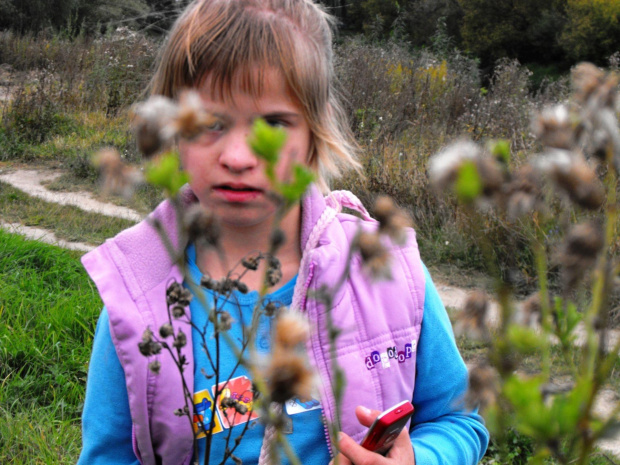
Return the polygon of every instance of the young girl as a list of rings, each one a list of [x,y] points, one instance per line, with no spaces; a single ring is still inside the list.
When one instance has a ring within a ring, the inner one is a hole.
[[[349,168],[358,169],[352,140],[334,89],[330,18],[313,0],[196,0],[177,21],[163,49],[151,92],[173,98],[189,88],[199,91],[204,107],[217,120],[197,139],[178,143],[182,164],[192,178],[182,197],[187,208],[199,201],[220,219],[220,246],[229,265],[256,251],[267,251],[275,213],[263,164],[248,147],[247,138],[257,117],[286,130],[288,135],[276,173],[282,180],[294,162],[303,163],[315,172],[318,180],[280,222],[287,240],[277,253],[283,276],[265,300],[299,309],[312,322],[307,354],[321,381],[317,398],[287,402],[288,440],[304,464],[327,465],[338,450],[342,464],[476,464],[487,448],[488,434],[478,414],[464,408],[462,398],[467,387],[467,370],[457,350],[447,315],[418,252],[414,231],[408,230],[406,245],[392,248],[392,280],[372,284],[355,256],[347,280],[334,297],[330,316],[341,331],[335,355],[347,378],[341,409],[342,433],[337,444],[330,443],[323,419],[334,420],[331,367],[324,307],[306,295],[336,281],[345,267],[347,252],[361,220],[341,212],[342,206],[358,210],[369,228],[376,224],[352,194],[328,191],[329,180]],[[166,289],[173,280],[183,282],[182,274],[169,257],[152,224],[156,218],[174,242],[178,242],[174,210],[166,200],[145,221],[115,237],[82,258],[106,305],[97,326],[83,415],[83,447],[80,464],[187,464],[193,458],[192,430],[186,417],[172,414],[184,404],[178,370],[162,353],[161,373],[154,375],[137,347],[147,326],[155,330],[167,321]],[[188,365],[184,377],[193,388],[196,411],[207,422],[216,416],[210,452],[211,463],[220,463],[225,453],[227,435],[232,427],[234,437],[247,428],[233,455],[245,463],[265,463],[266,455],[262,446],[265,429],[254,413],[227,418],[212,397],[215,381],[203,373],[209,363],[195,331],[187,331]],[[411,400],[416,410],[409,427],[404,429],[385,458],[358,445],[378,412],[404,400]],[[215,251],[199,243],[188,244],[185,257],[191,280],[198,283],[203,275],[219,280],[229,271]],[[227,308],[233,319],[230,336],[241,339],[241,325],[249,323],[259,293],[234,291]],[[251,375],[236,363],[231,347],[221,347],[220,380],[231,378],[228,389],[251,393]],[[195,327],[205,327],[207,316],[198,299],[192,299],[189,310]],[[269,350],[269,321],[259,322],[256,343],[261,350]],[[243,278],[251,289],[259,289],[263,274],[260,268]],[[205,439],[199,439],[198,459],[202,462],[206,452]],[[218,298],[212,291],[204,290],[208,302]]]

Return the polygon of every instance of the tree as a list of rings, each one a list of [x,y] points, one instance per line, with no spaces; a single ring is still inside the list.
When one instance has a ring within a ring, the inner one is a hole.
[[[481,58],[483,64],[488,66],[501,57],[516,58],[523,62],[546,62],[558,58],[559,52],[556,36],[564,21],[562,13],[566,0],[516,0],[508,1],[486,0],[458,0],[464,12],[463,23],[461,33],[465,47]]]
[[[94,0],[73,0],[75,1],[71,15],[72,30],[71,32],[75,34],[81,31],[89,32],[95,32],[99,28],[104,30],[111,27],[113,28],[124,25],[133,25],[148,15],[149,7],[144,0],[106,0],[102,1]]]
[[[569,57],[576,61],[588,60],[600,64],[605,64],[608,57],[620,49],[620,2],[605,0],[568,0],[566,10],[567,21],[561,36],[560,42]]]

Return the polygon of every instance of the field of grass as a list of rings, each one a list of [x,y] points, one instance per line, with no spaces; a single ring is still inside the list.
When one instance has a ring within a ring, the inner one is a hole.
[[[75,463],[81,446],[80,416],[84,397],[85,381],[96,320],[102,304],[97,292],[79,262],[80,254],[32,241],[0,231],[0,463],[30,464]]]

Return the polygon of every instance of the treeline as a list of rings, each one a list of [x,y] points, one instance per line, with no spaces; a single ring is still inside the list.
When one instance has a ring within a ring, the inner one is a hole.
[[[72,37],[82,34],[92,34],[103,33],[123,26],[159,34],[165,33],[185,6],[191,1],[189,0],[0,0],[0,30],[11,30],[21,34],[48,31],[54,33],[62,33]]]
[[[517,58],[521,63],[535,63],[543,66],[554,65],[559,68],[566,68],[579,61],[586,60],[606,65],[610,56],[620,50],[620,1],[616,0],[322,0],[341,20],[343,29],[355,32],[362,32],[373,38],[385,39],[391,37],[409,42],[413,47],[444,46],[457,47],[480,59],[483,67],[490,67],[501,57]]]
[[[602,65],[608,64],[609,57],[620,49],[620,1],[615,0],[348,0],[318,0],[340,19],[340,26],[344,33],[362,33],[371,39],[379,41],[391,38],[414,47],[458,48],[479,59],[482,67],[492,67],[499,58],[516,58],[522,63],[530,63],[564,69],[579,61],[586,60]],[[50,30],[73,36],[107,31],[123,25],[157,34],[166,32],[178,14],[190,0],[0,0],[0,30],[9,29],[22,33]]]

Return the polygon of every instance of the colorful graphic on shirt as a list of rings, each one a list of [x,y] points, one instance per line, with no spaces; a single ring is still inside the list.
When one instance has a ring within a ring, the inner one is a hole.
[[[306,412],[320,408],[320,402],[313,397],[309,399],[302,400],[296,397],[286,402],[285,406],[287,415],[293,415]]]
[[[241,376],[219,384],[219,389],[222,390],[216,402],[217,410],[222,421],[223,428],[229,428],[246,422],[258,418],[258,414],[252,411],[253,401],[252,382],[247,376]],[[242,415],[233,408],[222,408],[221,404],[221,400],[226,397],[236,400],[248,409],[248,413]],[[213,396],[215,394],[215,385],[212,389]]]
[[[412,358],[417,349],[417,340],[413,339],[411,343],[405,344],[403,350],[398,351],[396,346],[387,347],[384,352],[379,352],[378,350],[374,350],[371,354],[365,357],[365,365],[368,370],[372,370],[377,366],[386,369],[391,367],[391,360],[397,361],[399,364],[403,363]]]
[[[193,397],[194,407],[193,425],[195,434],[200,430],[201,432],[197,435],[197,439],[206,437],[205,431],[210,427],[213,411],[213,404],[212,397],[208,390],[201,390],[203,391],[196,392]],[[215,415],[215,420],[212,432],[215,434],[223,431],[222,425],[218,415]]]

